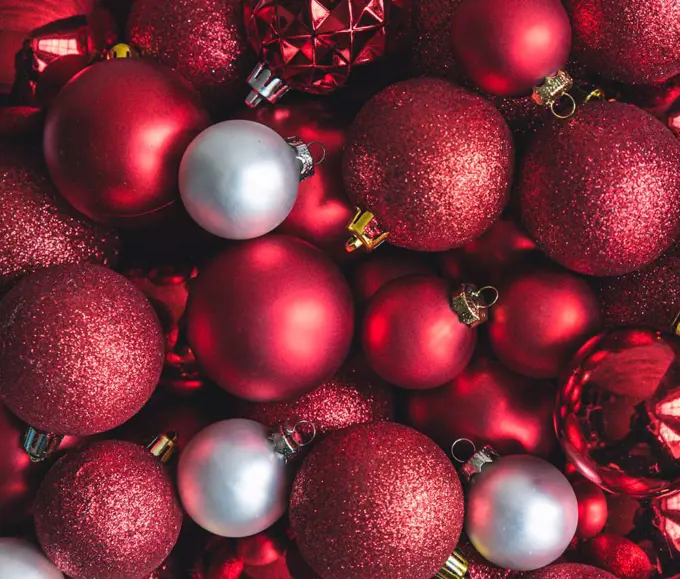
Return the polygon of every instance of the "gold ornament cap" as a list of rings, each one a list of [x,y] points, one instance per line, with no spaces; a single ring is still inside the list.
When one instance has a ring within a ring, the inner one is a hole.
[[[360,208],[356,207],[354,216],[345,229],[352,234],[346,243],[346,251],[353,252],[362,248],[369,252],[373,251],[383,243],[389,236],[389,232],[384,231],[378,222],[374,214],[369,211],[364,211]]]
[[[442,568],[438,572],[433,579],[460,579],[468,576],[467,573],[469,566],[468,562],[457,549],[448,559]]]
[[[537,104],[549,108],[552,114],[556,117],[562,119],[570,118],[576,111],[577,106],[575,100],[568,92],[573,86],[573,79],[566,71],[560,69],[553,75],[548,76],[544,78],[543,84],[534,87],[532,94],[532,99]],[[569,105],[565,113],[561,113],[556,109],[556,105],[563,99],[568,101]]]
[[[479,289],[474,285],[466,283],[461,286],[458,292],[453,295],[451,299],[451,308],[457,315],[461,323],[473,328],[487,321],[488,319],[488,310],[499,300],[499,293],[497,289],[491,286],[486,286]]]
[[[109,60],[131,58],[136,58],[140,55],[133,47],[128,44],[124,43],[117,43],[108,50],[106,55],[106,59]]]
[[[162,464],[167,464],[173,456],[177,448],[178,435],[174,432],[169,432],[160,434],[153,439],[146,447],[152,455],[158,458]]]
[[[672,323],[671,330],[673,334],[680,336],[680,313],[679,311]]]

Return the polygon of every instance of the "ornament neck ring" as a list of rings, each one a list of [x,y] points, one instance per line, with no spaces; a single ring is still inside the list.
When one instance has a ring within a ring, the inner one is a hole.
[[[450,449],[450,453],[453,459],[457,462],[461,464],[465,464],[469,459],[472,456],[477,452],[477,448],[473,441],[467,438],[459,438],[453,442]],[[456,447],[460,447],[461,445],[465,445],[471,448],[470,453],[466,453],[467,458],[461,457],[456,451]]]

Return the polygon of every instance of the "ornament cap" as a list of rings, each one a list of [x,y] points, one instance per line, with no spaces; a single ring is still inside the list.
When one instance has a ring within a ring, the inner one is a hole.
[[[300,449],[312,443],[316,437],[316,428],[314,424],[307,420],[301,420],[291,426],[287,421],[275,427],[268,438],[273,444],[273,448],[274,452],[281,456],[286,462],[299,453]],[[304,433],[301,429],[304,425],[309,429],[309,433]]]
[[[678,312],[672,323],[671,330],[673,334],[680,336],[680,312]]]
[[[40,462],[44,460],[59,448],[59,447],[64,436],[39,431],[34,428],[29,426],[25,434],[23,442],[23,448],[32,462]]]
[[[345,244],[346,251],[351,252],[364,248],[367,252],[371,252],[381,245],[389,237],[389,232],[384,231],[379,224],[374,214],[369,211],[364,211],[360,208],[356,207],[354,216],[346,228],[352,235]]]
[[[138,51],[128,44],[124,43],[117,43],[110,48],[106,53],[106,59],[109,60],[131,58],[135,58],[139,57]]]
[[[178,435],[174,432],[169,432],[160,434],[153,439],[146,447],[152,455],[158,458],[164,464],[168,463],[173,456],[177,448]]]
[[[487,321],[488,319],[488,309],[494,305],[499,299],[499,293],[497,289],[491,286],[486,286],[479,289],[474,285],[465,283],[461,286],[460,291],[452,296],[451,301],[451,308],[457,315],[461,323],[473,328]],[[485,299],[484,294],[485,292],[490,295],[490,299]]]
[[[306,143],[298,136],[293,136],[285,139],[287,143],[293,150],[299,165],[301,182],[315,174],[315,166],[325,161],[326,151],[322,144],[318,142]],[[311,150],[313,144],[319,145],[322,150],[322,156],[317,162],[313,157]]]
[[[467,439],[459,439],[453,443],[451,450],[452,455],[456,461],[464,463],[461,469],[462,478],[468,483],[477,475],[481,473],[485,465],[495,462],[501,456],[489,445],[484,446],[481,450],[476,450],[475,445]],[[472,445],[473,453],[471,457],[466,461],[461,460],[455,453],[455,447],[462,443],[468,443]]]
[[[449,557],[446,562],[434,577],[433,579],[458,579],[466,577],[469,566],[468,562],[458,550],[455,550]]]
[[[570,118],[576,111],[576,101],[568,92],[573,86],[573,78],[564,70],[561,69],[552,75],[545,77],[542,84],[534,87],[532,94],[532,98],[537,105],[548,107],[555,117],[562,119]],[[568,106],[566,112],[562,113],[557,110],[556,105],[562,100],[568,101]]]
[[[258,106],[264,100],[271,104],[275,104],[278,100],[288,92],[289,88],[282,79],[276,76],[266,64],[260,62],[255,67],[248,77],[248,84],[252,89],[244,101],[249,107],[254,108]]]

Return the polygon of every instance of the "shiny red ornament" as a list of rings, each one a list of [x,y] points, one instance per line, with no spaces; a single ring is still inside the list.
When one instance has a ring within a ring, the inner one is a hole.
[[[119,246],[118,234],[113,230],[95,223],[79,215],[59,196],[50,182],[44,167],[38,160],[26,153],[4,151],[0,159],[0,296],[21,278],[42,268],[61,264],[90,262],[113,266],[117,262]]]
[[[479,448],[489,443],[501,454],[525,453],[549,458],[556,446],[553,423],[554,390],[549,383],[527,378],[511,372],[492,359],[480,355],[451,382],[442,387],[422,392],[414,392],[409,397],[407,405],[408,424],[428,435],[447,451],[458,438],[468,438]]]
[[[583,477],[579,477],[571,483],[577,498],[579,511],[579,520],[576,535],[582,539],[588,539],[596,536],[602,531],[606,524],[608,515],[607,502],[604,492],[596,485]]]
[[[605,490],[641,498],[664,494],[680,487],[680,447],[678,443],[678,418],[680,411],[678,396],[680,337],[644,328],[624,328],[604,332],[588,341],[581,349],[565,372],[559,393],[555,419],[558,436],[567,456],[584,476]]]
[[[144,54],[174,69],[188,79],[201,94],[207,106],[216,113],[222,115],[246,93],[246,79],[255,61],[247,41],[243,26],[241,2],[237,0],[178,0],[167,4],[153,0],[134,0],[127,24],[127,35],[131,43]]]
[[[542,568],[527,575],[526,579],[621,579],[614,576],[610,573],[592,566],[574,563],[563,563]]]
[[[680,230],[680,143],[660,122],[635,106],[618,103],[592,101],[580,107],[576,115],[568,121],[552,122],[537,131],[523,158],[517,185],[523,220],[528,232],[549,257],[566,267],[581,273],[599,276],[621,275],[636,270],[656,259],[670,247]]]
[[[141,577],[151,572],[165,560],[177,540],[181,526],[182,514],[171,482],[160,460],[143,447],[128,442],[108,441],[93,444],[85,450],[69,453],[52,468],[41,485],[35,504],[36,533],[44,551],[57,567],[73,579],[119,579],[123,577]]]
[[[488,328],[491,347],[500,360],[510,369],[525,375],[537,378],[554,378],[558,376],[581,345],[600,330],[602,325],[600,307],[596,295],[586,281],[568,272],[537,271],[523,274],[501,287],[499,301],[492,311]]]
[[[353,303],[348,286],[337,266],[321,251],[304,241],[287,236],[272,235],[238,244],[223,252],[206,265],[197,279],[189,301],[186,321],[189,344],[207,375],[227,391],[244,399],[259,402],[290,400],[309,391],[330,377],[341,365],[349,350],[354,324]]]
[[[680,73],[680,5],[674,0],[566,0],[565,5],[570,16],[573,30],[574,56],[583,62],[592,70],[608,78],[631,84],[650,84],[665,80]]]
[[[480,89],[491,94],[505,96],[519,96],[528,94],[544,78],[553,74],[567,63],[571,45],[571,29],[568,16],[560,0],[476,0],[464,0],[453,14],[451,38],[454,53],[467,74]]]
[[[79,211],[98,221],[128,226],[144,224],[164,216],[178,198],[178,170],[181,157],[189,143],[208,123],[207,115],[201,106],[198,97],[185,80],[171,70],[146,60],[136,59],[119,59],[99,63],[89,67],[64,87],[55,100],[47,116],[44,139],[45,157],[50,174],[60,193]]]
[[[614,535],[603,534],[593,539],[581,546],[580,551],[586,562],[597,566],[610,572],[620,579],[650,579],[653,574],[653,568],[647,555],[640,547],[628,539]]]
[[[394,579],[430,579],[444,564],[456,546],[463,522],[463,495],[458,475],[446,455],[426,436],[405,426],[388,422],[354,426],[332,433],[317,445],[306,458],[295,480],[290,501],[291,526],[301,553],[313,569],[325,579],[374,579],[378,577],[390,577]]]
[[[83,264],[57,266],[39,271],[23,279],[8,292],[0,304],[0,396],[13,413],[35,428],[49,433],[87,435],[109,430],[131,418],[147,401],[155,388],[162,369],[164,346],[160,325],[150,305],[141,292],[121,275],[97,265]]]
[[[507,200],[513,169],[514,149],[510,132],[500,113],[486,100],[446,81],[422,77],[394,84],[372,98],[361,110],[349,130],[343,165],[343,175],[348,194],[354,203],[374,214],[382,230],[389,232],[389,241],[398,246],[421,251],[441,251],[464,245],[480,235],[497,220]]]

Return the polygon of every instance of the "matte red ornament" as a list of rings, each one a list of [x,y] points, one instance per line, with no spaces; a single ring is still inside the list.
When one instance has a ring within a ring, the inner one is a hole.
[[[163,365],[164,343],[159,322],[146,298],[133,284],[117,273],[96,265],[84,264],[57,266],[39,271],[18,282],[0,303],[0,395],[10,410],[33,427],[49,433],[86,435],[106,431],[128,420],[147,402],[156,385]]]
[[[582,344],[602,328],[600,305],[594,292],[586,281],[570,273],[562,272],[539,271],[522,274],[501,288],[499,302],[492,311],[488,328],[491,347],[500,360],[510,369],[525,375],[537,378],[554,378],[558,376]]]
[[[607,521],[608,512],[607,505],[607,501],[604,492],[596,485],[583,477],[579,477],[571,483],[578,501],[579,513],[579,520],[576,535],[582,539],[588,539],[597,536],[603,529]]]
[[[474,442],[478,448],[490,443],[500,454],[531,454],[548,458],[557,445],[553,427],[554,389],[549,383],[531,379],[513,373],[494,360],[480,355],[451,382],[442,387],[422,392],[413,392],[409,397],[407,405],[408,423],[432,438],[447,452],[458,438],[466,438]]]
[[[568,60],[571,44],[571,29],[568,16],[560,0],[505,0],[501,3],[494,0],[463,0],[453,14],[451,40],[454,52],[466,73],[479,88],[488,93],[504,96],[519,96],[527,94],[546,77],[564,67]]]
[[[390,86],[375,96],[363,107],[350,128],[343,163],[343,175],[348,194],[355,204],[374,214],[383,231],[389,231],[389,241],[397,246],[420,251],[441,251],[464,245],[480,235],[496,221],[506,203],[513,170],[514,149],[510,132],[500,113],[485,99],[443,80],[423,78],[401,82]]]
[[[204,267],[197,279],[189,301],[186,321],[189,344],[207,375],[230,393],[251,401],[268,402],[294,399],[316,387],[338,370],[348,353],[354,326],[353,304],[349,288],[337,266],[320,250],[301,240],[286,236],[270,235],[263,238],[235,245],[220,254]]]
[[[523,221],[530,235],[551,258],[567,268],[590,275],[603,276],[621,275],[635,270],[655,260],[668,249],[680,231],[680,142],[656,119],[634,106],[618,103],[592,101],[580,107],[578,114],[568,121],[552,122],[537,131],[523,158],[517,186],[519,194]]]
[[[171,70],[149,61],[132,58],[106,61],[90,66],[64,87],[55,100],[47,116],[44,139],[45,158],[52,178],[60,193],[79,211],[98,221],[128,226],[139,225],[164,217],[178,197],[178,170],[182,154],[191,141],[209,122],[198,97],[185,80]]]
[[[582,545],[580,550],[585,561],[608,571],[615,575],[620,579],[649,579],[653,574],[653,568],[648,557],[640,547],[628,539],[614,535],[605,534],[597,537]]]
[[[354,426],[332,433],[317,445],[306,458],[295,480],[290,501],[291,526],[301,553],[313,569],[325,579],[374,579],[378,577],[390,577],[394,579],[430,579],[444,564],[457,545],[463,522],[463,495],[458,475],[447,456],[426,436],[403,425],[382,422]]]
[[[85,450],[69,453],[50,470],[39,490],[35,506],[36,534],[45,553],[62,571],[74,579],[119,579],[123,577],[141,577],[151,572],[165,560],[177,540],[181,526],[182,514],[171,482],[160,460],[143,447],[131,443],[118,441],[106,441],[93,444]]]
[[[565,5],[569,13],[573,29],[574,55],[594,71],[606,77],[626,83],[639,84],[650,84],[665,80],[680,73],[680,5],[674,0],[566,0]]]
[[[680,407],[678,396],[680,338],[645,328],[624,328],[604,332],[588,341],[581,349],[570,366],[565,370],[556,408],[556,427],[559,439],[568,457],[585,477],[606,490],[640,498],[664,494],[680,487],[680,453],[677,430]]]
[[[237,0],[178,0],[168,4],[150,0],[134,0],[127,24],[127,34],[130,42],[144,54],[174,69],[190,81],[199,92],[210,109],[221,115],[246,93],[246,79],[256,59],[249,48],[243,25],[241,3]]]
[[[621,579],[614,576],[610,573],[592,566],[574,563],[563,563],[542,568],[527,575],[526,579]]]

